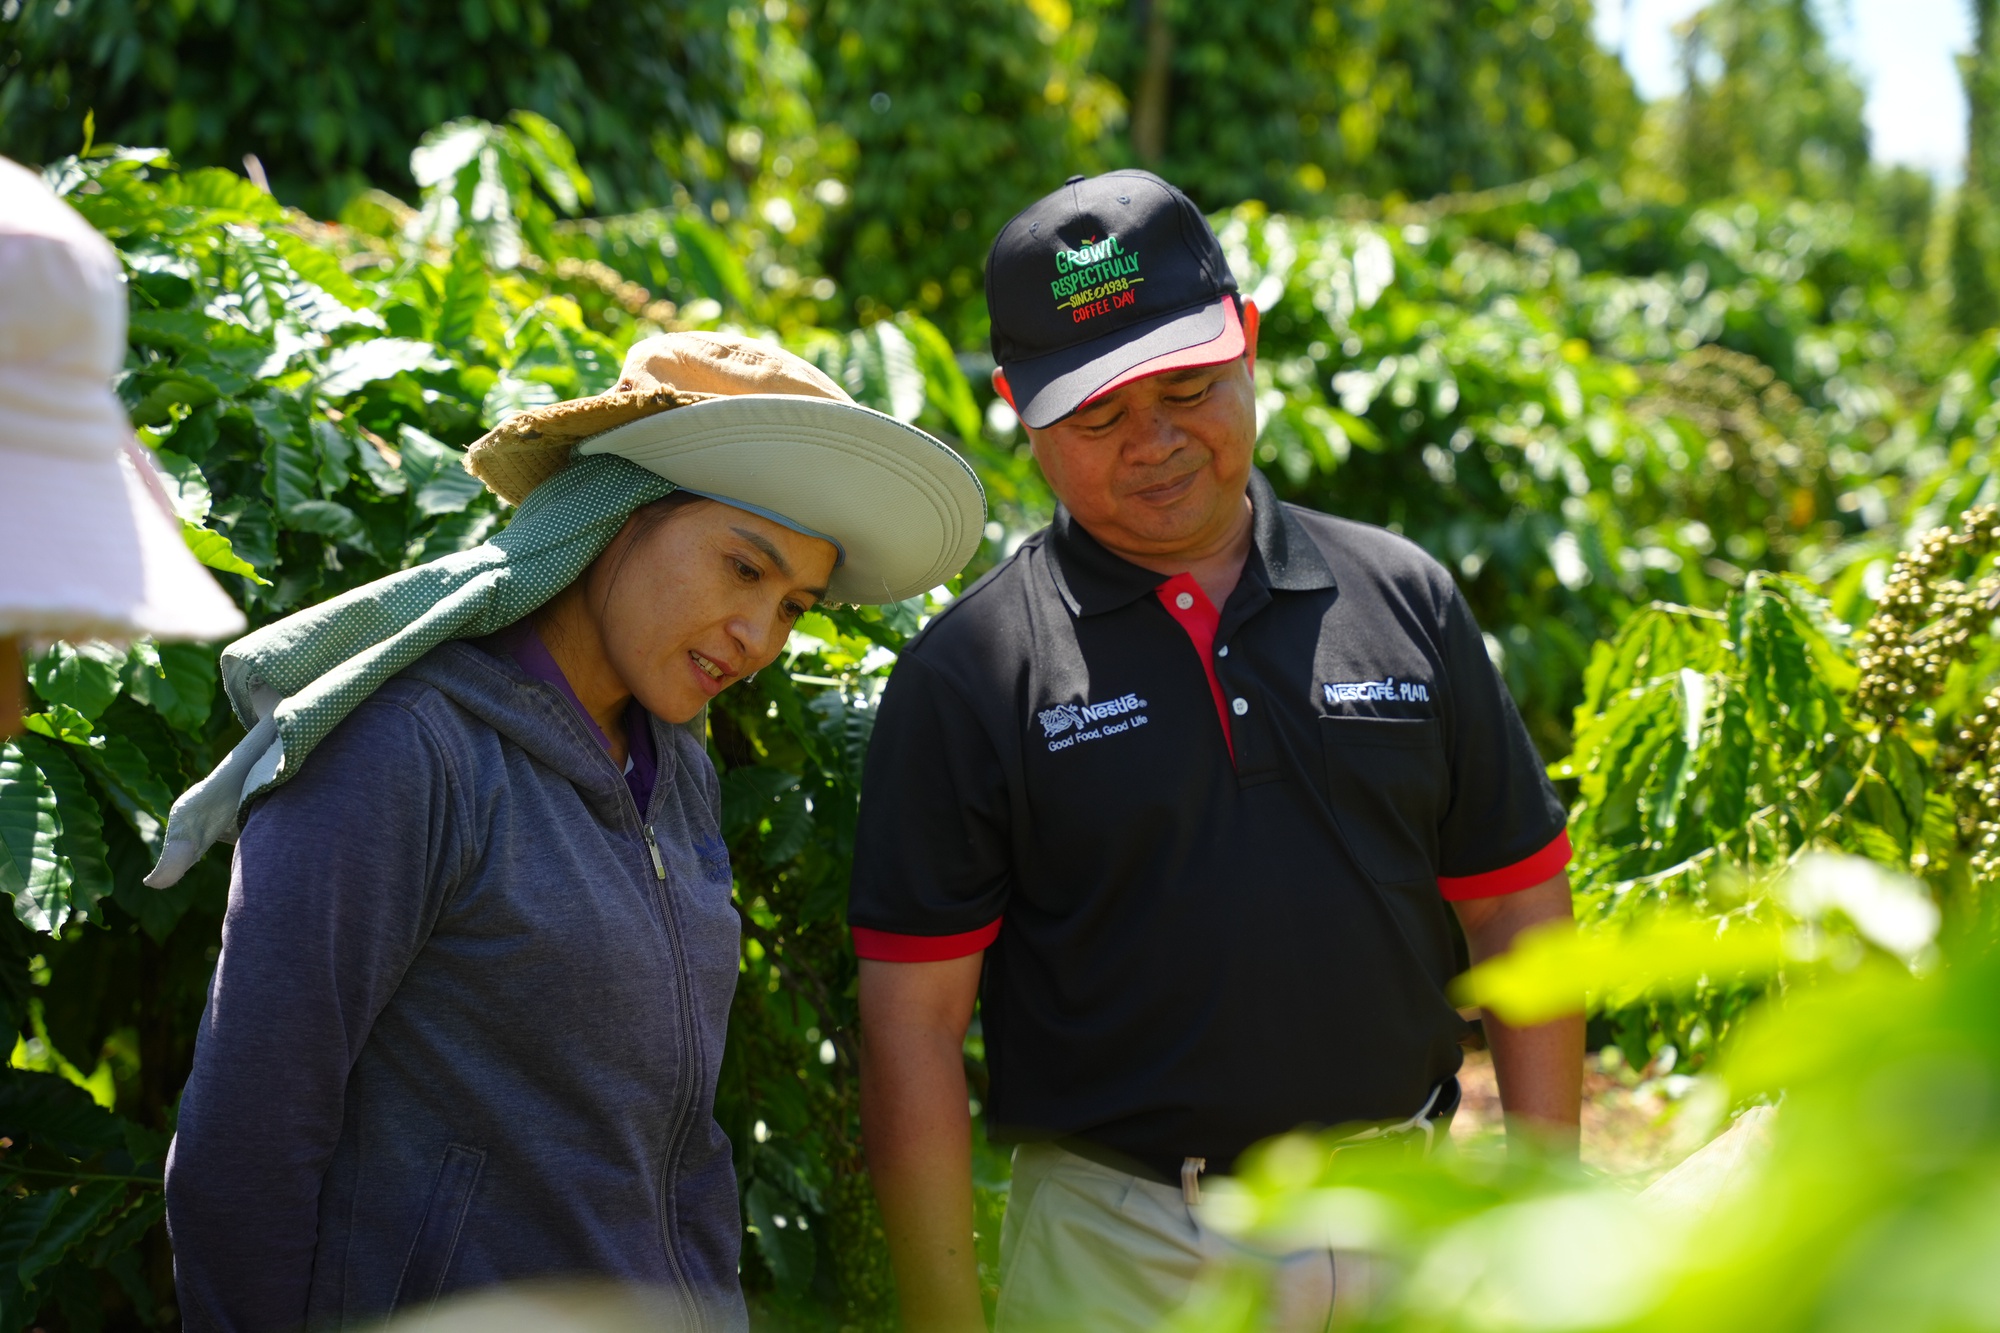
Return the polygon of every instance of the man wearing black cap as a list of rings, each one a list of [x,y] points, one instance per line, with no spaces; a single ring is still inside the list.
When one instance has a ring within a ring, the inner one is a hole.
[[[1565,816],[1451,576],[1419,549],[1388,532],[1280,503],[1252,465],[1257,309],[1241,299],[1213,231],[1185,195],[1149,173],[1126,171],[1072,180],[1013,219],[997,239],[986,270],[998,389],[1017,410],[1060,505],[1054,521],[937,617],[901,656],[869,747],[849,914],[861,965],[863,1127],[909,1326],[979,1328],[962,1043],[980,998],[993,1138],[1019,1145],[1002,1243],[1001,1328],[1147,1328],[1181,1303],[1200,1271],[1229,1248],[1201,1223],[1200,1182],[1258,1140],[1303,1125],[1372,1124],[1426,1140],[1456,1104],[1462,1022],[1445,995],[1456,966],[1446,904],[1456,910],[1475,960],[1501,952],[1525,926],[1569,919]],[[1508,1113],[1574,1144],[1580,1090],[1581,1020],[1514,1030],[1487,1020]],[[1316,1326],[1354,1297],[1344,1260],[1323,1251],[1273,1261],[1285,1320]]]

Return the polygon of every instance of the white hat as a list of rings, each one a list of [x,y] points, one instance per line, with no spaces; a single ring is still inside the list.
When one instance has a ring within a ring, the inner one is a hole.
[[[466,466],[502,498],[516,504],[577,454],[618,454],[681,486],[832,542],[841,553],[827,595],[836,602],[885,603],[917,596],[958,573],[977,549],[985,519],[983,492],[972,469],[948,446],[916,427],[857,403],[812,364],[772,344],[726,331],[683,331],[647,338],[629,350],[619,382],[604,394],[522,412],[470,446]]]
[[[217,640],[243,632],[245,618],[188,549],[158,473],[137,441],[110,384],[126,355],[126,298],[120,263],[110,245],[33,172],[0,157],[0,637]]]

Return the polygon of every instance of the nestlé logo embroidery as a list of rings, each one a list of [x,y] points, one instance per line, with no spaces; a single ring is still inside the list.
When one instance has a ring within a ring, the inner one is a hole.
[[[1148,705],[1133,692],[1096,704],[1060,704],[1037,713],[1051,752],[1064,749],[1074,744],[1124,732],[1134,727],[1148,724],[1148,717],[1142,712]]]

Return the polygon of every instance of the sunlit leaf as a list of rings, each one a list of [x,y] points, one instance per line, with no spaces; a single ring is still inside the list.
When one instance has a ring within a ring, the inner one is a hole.
[[[37,695],[50,704],[68,705],[87,720],[94,720],[114,699],[122,687],[121,675],[127,657],[126,650],[101,643],[68,644],[59,642],[28,666],[28,675]]]
[[[183,522],[182,529],[184,541],[190,551],[201,564],[220,571],[243,576],[260,585],[268,586],[268,581],[260,576],[253,566],[236,554],[229,538],[218,532]]]
[[[330,399],[345,398],[371,383],[406,372],[432,368],[439,363],[434,345],[428,342],[402,338],[386,337],[360,340],[335,349],[326,359],[324,376],[319,383],[318,392]]]
[[[61,833],[55,792],[17,742],[0,743],[0,859],[0,890],[13,898],[15,916],[32,928],[45,931],[58,928],[69,912],[70,869],[61,861],[57,846]]]
[[[1777,926],[1742,920],[1709,921],[1659,912],[1631,929],[1576,930],[1565,922],[1534,928],[1518,936],[1510,951],[1471,969],[1454,986],[1460,1001],[1490,1009],[1511,1024],[1533,1024],[1582,1010],[1618,1007],[1646,995],[1672,997],[1704,981],[1754,980],[1780,969],[1786,958],[1784,936]]]

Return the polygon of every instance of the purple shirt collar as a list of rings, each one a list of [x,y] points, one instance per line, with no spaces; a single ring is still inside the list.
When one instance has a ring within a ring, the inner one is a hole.
[[[611,750],[610,740],[591,713],[586,709],[530,621],[523,620],[493,636],[494,644],[508,653],[527,674],[554,687],[570,702],[608,756]],[[629,756],[623,775],[644,820],[657,778],[657,758],[649,715],[634,697],[628,704],[624,721]]]

